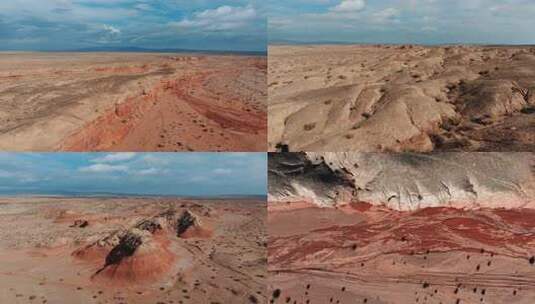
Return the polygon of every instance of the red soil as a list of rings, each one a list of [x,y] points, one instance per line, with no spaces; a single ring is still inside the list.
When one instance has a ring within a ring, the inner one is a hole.
[[[92,277],[93,280],[106,282],[106,284],[121,285],[125,285],[135,283],[142,283],[152,281],[166,274],[174,263],[176,258],[169,248],[170,243],[164,233],[156,233],[150,244],[143,244],[135,251],[134,255],[123,258],[119,263],[106,266],[103,265],[106,257],[112,248],[90,245],[73,252],[73,256],[93,266],[94,269],[98,269]]]
[[[208,73],[203,73],[190,78],[180,79],[174,87],[174,91],[178,98],[184,101],[197,112],[209,119],[217,123],[223,128],[241,132],[257,134],[265,133],[267,129],[267,118],[264,112],[260,112],[256,113],[250,109],[244,109],[236,105],[236,107],[228,107],[228,105],[216,105],[213,101],[199,98],[187,92],[196,88],[202,88],[204,82],[210,77],[217,77]]]
[[[151,110],[156,104],[161,87],[156,87],[154,90],[143,96],[131,97],[107,111],[97,119],[93,121],[64,141],[60,150],[71,151],[92,151],[107,150],[111,149],[125,138],[135,124],[138,124],[143,114]]]
[[[112,248],[105,247],[93,246],[90,245],[76,250],[71,255],[76,258],[89,263],[94,264],[95,268],[102,267],[102,263],[105,259],[107,255]]]
[[[474,251],[482,249],[488,252],[498,252],[505,255],[525,257],[530,252],[535,241],[535,210],[494,210],[490,209],[468,210],[449,208],[428,208],[412,212],[400,212],[381,207],[372,207],[365,204],[351,204],[352,207],[362,212],[366,219],[354,225],[337,226],[337,218],[333,217],[331,227],[312,230],[304,234],[285,236],[270,235],[269,254],[271,262],[275,265],[296,263],[319,254],[323,251],[337,250],[354,246],[363,254],[368,255],[421,253],[430,251],[443,252],[455,250]],[[279,225],[275,222],[278,217],[271,215],[269,225]],[[307,220],[301,210],[299,220]]]
[[[141,283],[153,281],[166,274],[171,268],[175,261],[175,255],[169,249],[168,241],[164,238],[159,238],[157,236],[152,244],[154,247],[148,248],[141,246],[134,255],[123,259],[120,263],[107,266],[100,272],[93,276],[93,280],[103,280],[107,282],[111,282],[115,285],[126,285],[134,283]]]
[[[149,66],[145,64],[146,65],[136,66],[130,66],[110,67],[99,67],[94,69],[95,72],[112,73],[114,74],[119,73],[130,73],[128,74],[137,73],[143,73],[148,71],[149,67]]]
[[[292,202],[283,202],[275,204],[269,204],[268,207],[268,212],[275,212],[290,211],[299,209],[314,208],[319,208],[318,206],[309,201],[294,201]]]
[[[201,227],[193,226],[189,228],[179,237],[186,239],[195,238],[209,238],[213,235],[213,231],[210,229],[206,229]]]
[[[365,202],[353,202],[349,204],[350,207],[360,212],[365,212],[371,209],[373,205]]]
[[[208,72],[200,72],[174,79],[163,80],[151,89],[138,96],[131,96],[107,111],[95,120],[89,123],[66,138],[60,146],[58,150],[67,151],[211,151],[265,151],[267,136],[267,116],[264,110],[259,109],[256,105],[243,101],[231,92],[215,93],[206,88],[206,83],[211,79],[239,77],[238,72],[225,72],[216,70]],[[112,68],[111,72],[136,72],[134,71],[118,71]],[[109,72],[102,68],[98,71]]]
[[[500,217],[506,222],[513,225],[518,225],[525,228],[533,228],[535,225],[535,209],[506,210],[508,209],[498,209],[493,212]]]

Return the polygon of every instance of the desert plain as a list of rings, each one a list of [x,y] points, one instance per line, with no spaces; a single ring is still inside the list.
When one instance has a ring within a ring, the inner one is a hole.
[[[1,52],[0,57],[0,150],[19,151],[266,151],[267,125],[266,56],[199,54],[117,53],[92,52],[80,53],[49,53]]]
[[[438,46],[402,45],[271,45],[269,50],[268,86],[269,98],[269,126],[268,145],[270,151],[314,151],[405,152],[455,151],[535,151],[535,46],[478,46],[460,45]]]
[[[535,183],[533,171],[535,157],[529,153],[443,153],[419,154],[329,153],[277,153],[269,156],[268,243],[269,298],[271,303],[367,303],[371,304],[440,303],[446,304],[479,303],[532,303],[535,296]]]
[[[189,199],[144,197],[29,197],[5,197],[0,199],[0,303],[129,303],[133,304],[208,303],[267,303],[266,286],[267,269],[266,260],[266,201],[256,198]]]

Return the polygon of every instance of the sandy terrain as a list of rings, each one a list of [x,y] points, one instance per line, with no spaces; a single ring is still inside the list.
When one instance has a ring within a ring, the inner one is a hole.
[[[265,150],[267,133],[266,94],[266,57],[209,55],[115,53],[0,53],[0,149],[16,151],[258,151]]]
[[[266,303],[266,215],[265,202],[249,200],[183,200],[167,198],[49,198],[0,198],[0,303],[137,303],[141,304],[198,303]]]
[[[358,151],[363,152],[386,151],[535,151],[535,51],[534,47],[488,47],[452,46],[448,47],[396,46],[270,46],[268,75],[269,111],[268,141],[270,150],[309,151]]]
[[[325,162],[316,161],[317,154],[299,155],[270,155],[270,200],[268,204],[268,248],[269,292],[271,303],[445,303],[531,303],[535,295],[535,209],[521,206],[531,206],[535,199],[532,166],[529,162],[529,154],[496,154],[483,155],[479,162],[473,154],[435,154],[433,160],[417,155],[390,155],[324,154]],[[321,189],[344,191],[348,186],[342,182],[347,174],[359,182],[373,176],[366,188],[355,187],[354,192],[330,205],[318,201]],[[419,184],[421,196],[421,204],[404,207],[411,201],[403,197],[397,205],[390,202],[399,198],[381,199],[380,193],[397,187],[399,193],[411,193],[413,184]],[[476,195],[460,204],[462,191],[454,185],[462,177],[471,176]],[[501,174],[496,173],[498,163],[525,164],[532,173],[529,178],[523,171],[514,176],[514,170]],[[506,191],[500,184],[510,183],[511,189],[502,203],[483,203],[493,192],[500,196]],[[451,198],[438,203],[432,198],[441,196],[441,190],[432,184],[448,184]],[[349,159],[358,162],[360,169],[334,169]],[[440,165],[456,173],[442,171],[442,181],[435,180],[430,167],[436,170]],[[402,167],[405,180],[392,180]],[[490,175],[474,179],[471,171]],[[472,162],[471,169],[456,165],[464,162]],[[380,172],[376,175],[370,165],[373,161]],[[374,197],[370,203],[364,199]],[[486,166],[489,161],[496,164]],[[485,188],[485,193],[477,192]]]

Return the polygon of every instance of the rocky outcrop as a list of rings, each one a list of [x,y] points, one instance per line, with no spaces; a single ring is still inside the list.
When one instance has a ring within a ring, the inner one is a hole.
[[[191,211],[189,210],[184,210],[181,214],[172,208],[167,211],[151,218],[145,219],[136,224],[135,228],[149,232],[153,234],[165,230],[176,235],[176,237],[187,237],[190,235],[194,235],[198,232],[207,230],[201,223],[200,217]]]
[[[150,218],[152,219],[147,219],[142,221],[136,225],[136,229],[137,228],[141,230],[147,231],[153,234],[163,229],[162,223],[160,218]]]
[[[464,46],[431,47],[417,46],[401,49],[384,46],[319,46],[275,46],[270,48],[269,119],[268,145],[271,151],[297,151],[420,152],[443,151],[534,151],[533,127],[534,123],[535,56],[529,47],[492,47]]]
[[[128,282],[133,283],[145,280],[153,276],[158,276],[169,271],[169,267],[175,259],[174,255],[168,248],[170,243],[178,238],[202,238],[211,236],[211,230],[201,224],[200,217],[186,209],[180,213],[172,208],[166,211],[139,221],[130,228],[116,230],[84,247],[72,252],[74,257],[93,263],[98,267],[93,276],[94,279],[112,279],[115,283]]]
[[[321,206],[333,206],[354,202],[366,202],[376,205],[383,205],[396,210],[413,210],[429,207],[457,207],[461,208],[498,207],[512,208],[521,207],[535,207],[535,181],[532,168],[535,164],[535,156],[531,153],[443,153],[421,154],[343,153],[301,153],[299,154],[270,154],[269,159],[269,198],[271,203],[306,200]]]
[[[106,279],[118,284],[127,283],[136,283],[165,274],[176,257],[168,248],[169,242],[168,230],[176,220],[174,210],[170,210],[149,218],[143,219],[130,228],[117,230],[80,249],[73,252],[73,256],[94,264],[99,267],[94,274],[92,279]]]
[[[340,168],[331,168],[324,160],[314,160],[310,158],[304,153],[278,153],[269,155],[269,161],[268,170],[269,182],[268,186],[270,199],[283,199],[287,197],[291,197],[295,200],[312,200],[320,205],[331,205],[351,198],[354,186],[350,176],[347,170]]]
[[[198,225],[197,221],[197,217],[193,215],[188,211],[186,209],[176,223],[176,233],[178,237],[182,236],[191,226],[195,226]]]
[[[186,209],[176,221],[174,226],[177,237],[184,238],[208,238],[212,236],[212,232],[210,228],[206,224],[201,222],[200,217]]]
[[[129,231],[124,235],[121,238],[119,242],[109,253],[106,257],[104,267],[96,273],[98,273],[110,265],[116,265],[120,264],[123,259],[129,257],[133,256],[135,252],[138,248],[143,243],[142,238],[143,238],[142,234],[137,231],[133,230],[134,231]]]
[[[75,220],[73,224],[71,225],[70,226],[70,227],[83,228],[87,227],[89,224],[90,223],[86,220]]]

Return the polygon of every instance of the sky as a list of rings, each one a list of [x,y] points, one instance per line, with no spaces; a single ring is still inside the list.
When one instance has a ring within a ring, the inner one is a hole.
[[[103,193],[166,195],[193,196],[236,195],[266,195],[267,181],[267,153],[40,153],[0,153],[0,195],[27,194]]]
[[[270,43],[292,42],[297,43],[337,42],[344,43],[366,43],[373,44],[380,43],[397,44],[401,43],[432,44],[535,44],[535,1],[531,0],[290,0],[270,0],[268,10],[268,27]]]
[[[171,48],[202,50],[243,51],[266,51],[266,33],[267,23],[262,0],[83,0],[0,0],[0,50],[73,50],[87,48],[102,48],[135,47],[164,49]]]

